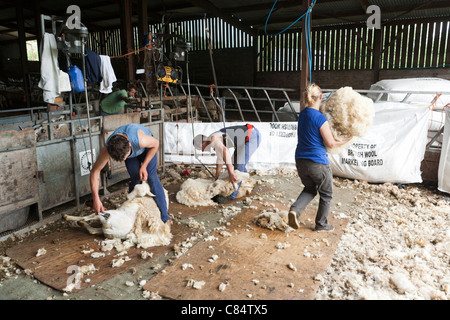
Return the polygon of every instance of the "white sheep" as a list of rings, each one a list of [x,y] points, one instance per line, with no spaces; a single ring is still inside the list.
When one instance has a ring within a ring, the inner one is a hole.
[[[168,245],[172,237],[169,223],[163,223],[160,217],[160,211],[154,199],[154,195],[150,192],[150,188],[147,182],[143,182],[134,187],[133,191],[127,195],[127,199],[119,208],[82,217],[65,215],[64,218],[69,221],[76,221],[86,228],[90,234],[103,234],[106,238],[115,239],[128,239],[132,234],[136,244],[143,248],[154,246]],[[102,227],[96,228],[89,225],[87,221],[101,221]],[[167,206],[169,206],[168,195],[167,189],[165,192]]]
[[[180,187],[180,189],[177,193],[176,198],[177,202],[189,206],[214,206],[218,204],[211,199],[217,195],[228,196],[236,190],[237,185],[230,182],[228,178],[228,171],[226,171],[221,174],[217,180],[205,179],[187,179]],[[251,193],[256,182],[254,179],[250,178],[249,174],[235,170],[235,174],[238,180],[242,182],[237,194],[236,198],[240,198],[248,195]]]

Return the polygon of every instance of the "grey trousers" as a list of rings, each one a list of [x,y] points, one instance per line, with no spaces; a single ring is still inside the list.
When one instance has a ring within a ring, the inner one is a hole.
[[[330,208],[332,197],[332,191],[333,177],[330,165],[328,165],[317,163],[307,159],[296,159],[296,165],[299,176],[304,186],[304,188],[289,210],[295,212],[298,218],[313,198],[319,193],[320,197],[319,205],[315,220],[316,226],[324,226],[328,223],[327,218]]]

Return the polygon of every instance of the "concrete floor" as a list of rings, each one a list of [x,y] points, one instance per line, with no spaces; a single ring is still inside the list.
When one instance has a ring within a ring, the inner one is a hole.
[[[128,272],[120,274],[95,286],[90,287],[78,292],[68,294],[64,294],[45,285],[32,277],[23,273],[17,275],[11,278],[5,279],[0,283],[0,300],[116,300],[147,300],[143,295],[143,290],[139,287],[139,283],[142,279],[149,280],[168,265],[168,260],[173,257],[174,253],[172,250],[169,254],[154,259],[137,267],[135,273]],[[254,178],[262,181],[262,185],[269,185],[278,192],[283,194],[283,198],[276,198],[276,200],[288,202],[296,199],[302,188],[299,178],[294,176],[285,176],[279,175],[267,176],[260,176],[256,175]],[[350,209],[352,205],[354,195],[354,191],[349,189],[341,189],[335,186],[331,215],[335,212],[344,212]],[[194,218],[201,223],[202,219],[206,222],[207,230],[211,231],[215,224],[210,221],[212,215],[199,215]],[[318,197],[316,197],[309,206],[313,207],[317,207],[318,203]],[[159,264],[163,267],[157,271],[154,270],[153,267]],[[269,193],[263,197],[274,199],[273,194]],[[134,282],[134,286],[128,286],[124,284],[128,281]],[[236,206],[242,206],[242,200],[234,204]]]

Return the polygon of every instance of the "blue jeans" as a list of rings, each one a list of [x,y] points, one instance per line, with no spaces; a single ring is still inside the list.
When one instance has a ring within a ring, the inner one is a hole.
[[[248,172],[246,166],[249,161],[251,157],[258,148],[261,141],[261,137],[259,132],[254,126],[248,142],[245,142],[245,144],[240,146],[236,146],[233,158],[234,158],[234,169],[243,172]],[[237,189],[228,197],[231,199],[235,199],[237,195],[242,182],[239,182]]]
[[[170,219],[168,215],[167,205],[165,195],[164,189],[157,175],[157,152],[150,162],[147,167],[148,179],[149,186],[151,191],[155,196],[154,198],[157,205],[161,212],[161,218],[163,222],[165,222]],[[131,192],[136,184],[141,183],[140,179],[139,172],[142,162],[143,162],[148,151],[148,149],[144,149],[146,150],[140,155],[134,158],[126,158],[125,163],[126,167],[131,179],[129,186],[129,192]]]

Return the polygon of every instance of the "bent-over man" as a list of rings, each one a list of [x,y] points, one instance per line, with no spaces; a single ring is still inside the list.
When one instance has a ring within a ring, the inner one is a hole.
[[[90,182],[93,199],[93,207],[96,213],[105,211],[99,196],[99,182],[100,172],[111,157],[116,161],[125,161],[126,167],[131,179],[129,186],[129,193],[133,190],[134,186],[142,181],[148,181],[151,191],[155,196],[155,201],[161,212],[161,218],[164,223],[170,220],[167,211],[167,206],[164,189],[157,175],[157,152],[159,145],[159,141],[153,137],[149,129],[142,125],[133,123],[119,127],[106,141],[106,146],[101,150],[100,154],[93,167],[90,174]]]

